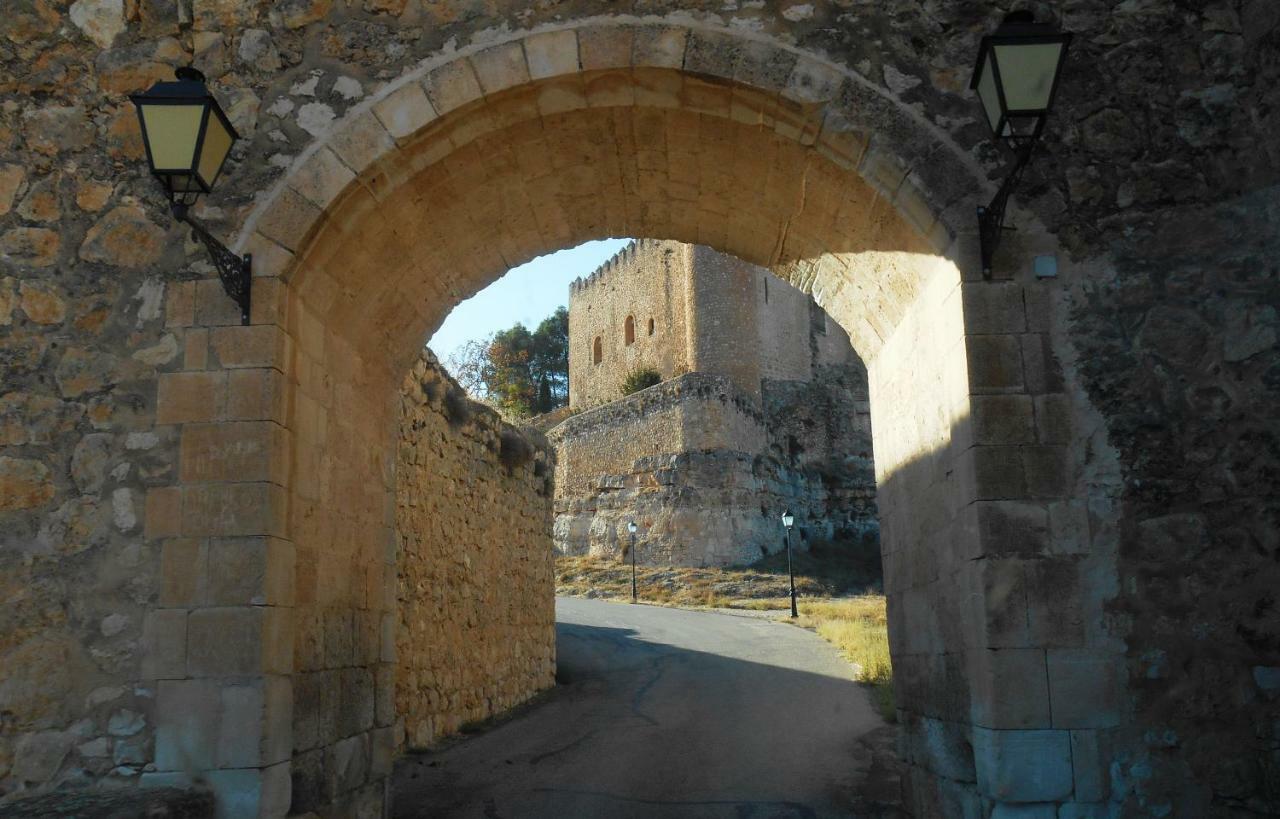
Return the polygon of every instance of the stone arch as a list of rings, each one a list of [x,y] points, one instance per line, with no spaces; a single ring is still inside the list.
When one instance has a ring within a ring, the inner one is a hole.
[[[624,344],[628,346],[634,344],[636,336],[635,333],[635,319],[633,315],[628,315],[625,320],[624,325]]]
[[[592,363],[596,365],[602,363],[603,359],[602,337],[597,336],[593,339],[592,346]]]
[[[237,464],[184,491],[184,505],[245,506],[230,532],[215,518],[216,533],[272,537],[301,580],[282,612],[247,614],[267,636],[287,617],[296,642],[312,644],[331,615],[394,625],[394,503],[390,436],[395,391],[410,361],[450,308],[519,262],[568,245],[613,234],[700,242],[768,267],[813,297],[845,330],[870,370],[876,453],[900,705],[912,747],[917,800],[1066,802],[1072,794],[1070,752],[1059,754],[1073,727],[1048,715],[1048,690],[1012,706],[999,692],[1009,680],[1046,679],[1045,635],[998,633],[1009,594],[1002,566],[977,561],[1000,540],[990,520],[1048,512],[1068,494],[1051,473],[1063,456],[1061,441],[1040,437],[1023,371],[1027,307],[1020,283],[974,281],[972,252],[954,203],[986,186],[973,163],[936,129],[846,68],[766,38],[704,25],[591,21],[520,34],[428,61],[352,112],[307,152],[248,219],[239,246],[256,254],[253,325],[217,328],[232,355],[222,357],[226,405],[253,408],[215,425],[228,439],[261,434],[266,457],[249,472]],[[1042,739],[1052,745],[1046,776],[1017,769],[1016,744]],[[328,667],[279,665],[264,656],[261,672],[288,687]],[[932,144],[930,165],[911,169],[898,159],[894,144],[911,139]],[[395,661],[384,651],[374,664],[381,680]],[[386,742],[386,725],[370,727],[368,742]],[[320,736],[318,748],[352,739]],[[1040,784],[1007,790],[1008,778]],[[1016,648],[1024,654],[997,656],[992,648]]]

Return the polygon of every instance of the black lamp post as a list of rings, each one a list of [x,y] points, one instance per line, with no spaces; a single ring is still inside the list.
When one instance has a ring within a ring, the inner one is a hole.
[[[237,256],[193,219],[188,211],[199,195],[211,191],[238,136],[219,104],[206,87],[204,75],[190,66],[176,70],[176,81],[157,83],[145,93],[130,96],[137,109],[148,160],[152,174],[160,181],[169,197],[174,218],[187,224],[208,249],[227,294],[240,306],[242,324],[250,324],[251,256]]]
[[[632,588],[632,600],[633,604],[637,602],[636,561],[636,538],[637,526],[634,521],[628,521],[627,528],[630,538],[630,545],[629,547],[631,560]]]
[[[788,569],[790,585],[791,618],[798,618],[798,613],[792,559],[792,551],[790,534],[794,523],[794,516],[789,509],[782,513],[781,519],[785,530]]]
[[[970,88],[978,93],[985,115],[995,137],[1013,150],[1016,157],[1014,165],[990,205],[978,208],[980,245],[984,278],[991,278],[993,254],[1000,241],[1008,199],[1030,159],[1035,144],[1042,132],[1058,86],[1062,68],[1072,36],[1051,24],[1037,23],[1028,10],[1009,13],[995,33],[982,39]]]

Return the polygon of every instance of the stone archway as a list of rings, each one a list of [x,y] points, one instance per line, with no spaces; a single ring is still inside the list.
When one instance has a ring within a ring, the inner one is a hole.
[[[1107,559],[1100,554],[1086,583],[1079,555],[1090,552],[1082,492],[1071,477],[1071,409],[1048,345],[1048,304],[1034,283],[975,279],[971,245],[945,207],[953,192],[983,186],[973,167],[939,132],[848,71],[791,47],[721,28],[663,23],[591,22],[516,35],[427,62],[354,111],[308,150],[245,225],[242,247],[255,255],[253,326],[241,327],[200,292],[191,327],[207,327],[218,362],[213,370],[161,374],[158,413],[203,466],[172,493],[174,535],[261,538],[268,557],[258,606],[219,609],[183,626],[188,647],[218,659],[187,686],[216,686],[230,674],[250,678],[263,693],[257,763],[227,765],[268,814],[287,804],[294,701],[311,675],[356,662],[309,650],[339,623],[352,630],[356,656],[384,689],[395,659],[381,649],[394,615],[393,495],[394,395],[419,346],[452,306],[524,259],[609,234],[652,236],[706,244],[770,268],[813,296],[846,330],[869,370],[893,650],[916,808],[924,814],[977,810],[980,804],[1100,802],[1098,731],[1116,723],[1117,667],[1096,623]],[[895,139],[937,143],[930,163],[911,169],[894,156]],[[395,742],[388,717],[354,729],[367,747]],[[214,647],[231,629],[251,648],[223,657]],[[307,750],[352,739],[332,725]],[[371,767],[354,789],[377,789],[381,774]],[[161,722],[179,706],[161,694]]]

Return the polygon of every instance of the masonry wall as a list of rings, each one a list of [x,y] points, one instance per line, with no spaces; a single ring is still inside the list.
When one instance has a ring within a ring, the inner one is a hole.
[[[581,408],[594,406],[620,398],[622,380],[633,369],[647,366],[657,370],[664,380],[692,370],[689,317],[692,247],[681,242],[641,239],[622,250],[590,275],[571,284],[569,308],[569,338],[570,406]],[[625,323],[628,315],[634,318],[635,343],[626,344]],[[594,363],[593,344],[598,337],[601,342],[602,362]],[[648,333],[650,319],[655,326],[652,334]]]
[[[429,354],[408,376],[401,399],[401,436],[397,466],[398,617],[395,631],[396,655],[395,710],[403,725],[406,747],[418,749],[470,722],[486,719],[520,703],[554,684],[555,650],[552,546],[551,541],[554,453],[537,433],[515,430],[487,408],[469,401]]]
[[[761,412],[754,397],[742,394],[728,378],[693,372],[566,420],[547,433],[558,454],[555,532],[556,549],[562,553],[618,558],[627,546],[626,522],[636,521],[638,560],[655,565],[723,565],[749,563],[782,547],[778,518],[786,507],[795,512],[806,539],[873,534],[878,530],[869,455],[870,433],[865,405],[844,394],[834,399],[818,385],[796,385],[795,392],[774,392],[771,406],[782,416],[794,416],[797,433],[817,441],[797,404],[818,412],[837,403],[833,423],[863,421],[848,432],[841,432],[834,446],[838,451],[860,439],[862,456],[830,458],[821,445],[804,456],[787,450],[787,425]]]

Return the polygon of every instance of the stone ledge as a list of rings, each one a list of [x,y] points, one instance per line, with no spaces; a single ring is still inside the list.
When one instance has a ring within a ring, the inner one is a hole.
[[[758,405],[734,386],[728,377],[695,372],[681,375],[617,400],[572,416],[547,432],[547,437],[554,444],[614,426],[619,423],[644,417],[652,413],[672,408],[687,401],[717,399],[733,403],[735,409],[758,423],[764,423],[765,419]]]

